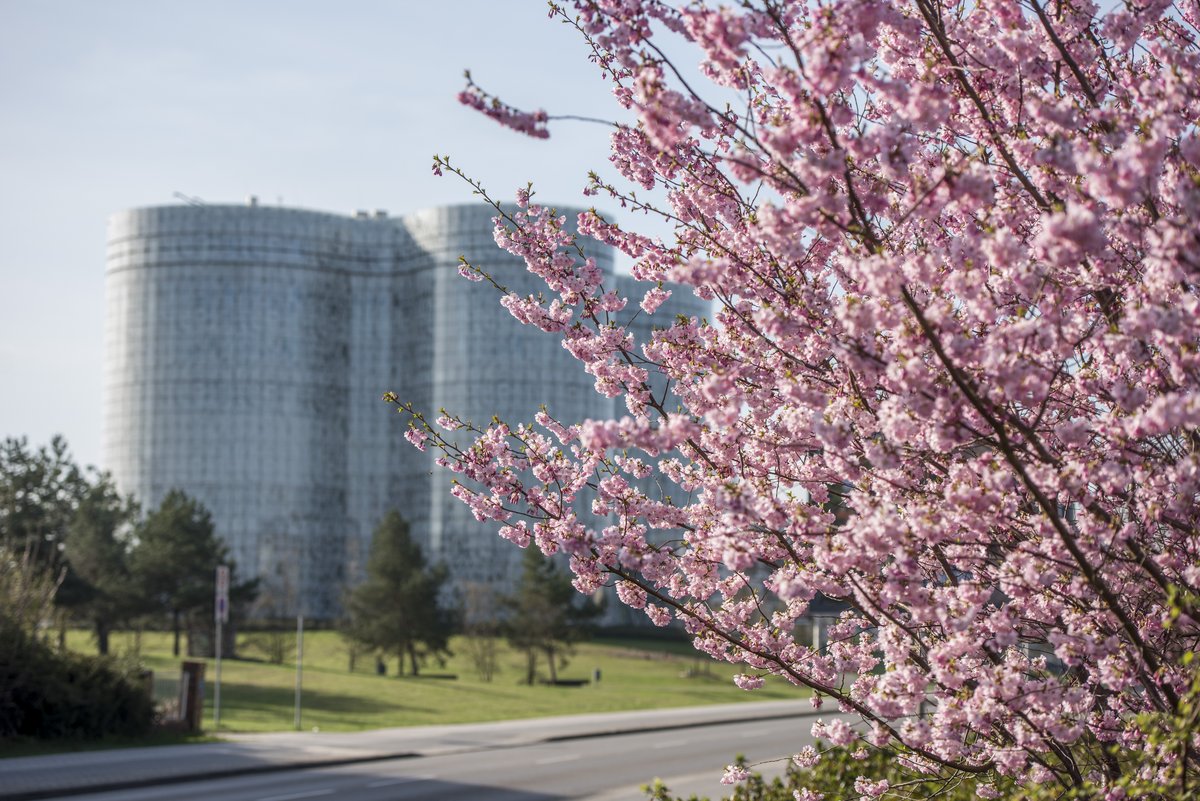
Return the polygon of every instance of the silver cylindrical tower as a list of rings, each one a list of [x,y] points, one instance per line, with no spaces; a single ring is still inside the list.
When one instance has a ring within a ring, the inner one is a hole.
[[[423,252],[433,295],[431,371],[428,378],[428,408],[435,413],[441,407],[486,428],[494,414],[511,425],[530,422],[543,404],[552,416],[570,422],[609,416],[613,402],[594,391],[594,380],[562,347],[560,337],[517,322],[500,303],[500,294],[488,282],[469,282],[457,273],[460,255],[490,274],[498,283],[521,296],[546,292],[544,281],[528,272],[523,261],[500,250],[493,239],[492,208],[478,204],[433,208],[405,217],[413,238]],[[455,580],[483,583],[506,592],[519,575],[520,551],[494,534],[499,524],[476,522],[467,506],[450,495],[450,476],[442,469],[425,475],[428,515],[420,521],[434,557],[451,565]],[[612,251],[598,245],[594,254],[602,270],[612,273]],[[571,221],[578,211],[563,210]]]
[[[170,489],[180,488],[207,506],[243,577],[261,576],[279,614],[330,615],[340,597],[346,535],[350,527],[347,490],[352,334],[351,283],[355,276],[390,275],[391,265],[375,264],[377,249],[361,242],[359,221],[334,215],[259,206],[184,206],[137,209],[115,215],[110,221],[107,269],[106,463],[122,492],[132,492],[147,510]]]
[[[335,617],[345,588],[363,577],[373,528],[393,508],[407,519],[430,562],[445,561],[457,586],[477,582],[504,593],[518,576],[519,551],[496,536],[496,523],[479,523],[449,491],[450,476],[404,441],[404,419],[380,399],[389,390],[433,419],[441,407],[485,427],[495,414],[511,424],[531,421],[541,405],[568,424],[624,412],[594,390],[594,379],[561,347],[561,338],[514,321],[489,283],[471,283],[457,274],[460,255],[521,296],[546,290],[520,260],[498,249],[492,237],[492,209],[482,204],[434,208],[399,218],[361,213],[353,217],[251,204],[247,206],[180,206],[137,209],[116,214],[110,221],[107,269],[106,464],[122,492],[133,493],[147,511],[170,489],[182,489],[207,506],[243,577],[261,577],[260,616]],[[689,312],[703,304],[674,297],[654,319],[669,324],[674,310]],[[611,249],[585,240],[599,265],[613,283]],[[652,321],[640,318],[631,329],[638,340],[647,338]]]

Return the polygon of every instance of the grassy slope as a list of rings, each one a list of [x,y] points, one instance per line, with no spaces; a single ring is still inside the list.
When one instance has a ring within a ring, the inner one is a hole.
[[[731,684],[735,667],[680,653],[679,644],[621,640],[581,644],[559,678],[588,678],[597,667],[603,673],[600,683],[576,688],[523,685],[523,656],[500,645],[500,671],[490,684],[478,679],[461,646],[445,668],[430,663],[425,669],[428,673],[454,673],[458,679],[395,677],[395,659],[389,660],[389,676],[375,676],[373,658],[360,658],[356,673],[347,671],[347,653],[340,637],[332,631],[306,632],[303,683],[303,726],[332,732],[427,724],[436,724],[801,697],[805,693],[782,682],[770,682],[761,690],[749,694]],[[288,636],[287,664],[224,660],[222,668],[222,731],[268,731],[292,729],[295,673],[293,635]],[[156,673],[160,694],[169,693],[180,663],[170,655],[170,635],[149,631],[142,636],[141,660]],[[82,651],[94,651],[88,632],[74,631],[67,644]],[[115,654],[132,652],[133,635],[117,633],[111,643]],[[207,721],[211,721],[213,665],[207,667]],[[242,655],[256,656],[262,653],[250,645],[239,645]]]

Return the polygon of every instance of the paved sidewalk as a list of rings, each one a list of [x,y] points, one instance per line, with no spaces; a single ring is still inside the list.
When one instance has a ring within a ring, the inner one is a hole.
[[[67,795],[272,771],[474,751],[625,733],[677,729],[717,723],[747,721],[815,714],[807,700],[740,704],[542,718],[486,723],[412,727],[348,733],[293,732],[261,734],[224,734],[224,742],[48,755],[0,760],[0,801],[25,801]]]

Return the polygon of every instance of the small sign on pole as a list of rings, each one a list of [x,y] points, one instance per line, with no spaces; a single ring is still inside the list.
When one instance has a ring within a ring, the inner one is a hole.
[[[219,565],[216,569],[216,582],[215,613],[217,622],[224,624],[228,622],[229,590],[230,574],[228,565]]]
[[[228,565],[218,565],[216,569],[215,617],[215,641],[214,645],[215,665],[214,698],[214,730],[218,730],[220,725],[221,679],[221,665],[223,633],[223,624],[228,623],[228,602],[230,573]]]

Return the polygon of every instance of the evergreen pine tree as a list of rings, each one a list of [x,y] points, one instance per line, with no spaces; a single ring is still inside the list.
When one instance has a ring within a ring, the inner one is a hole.
[[[448,574],[444,565],[428,566],[419,544],[411,538],[408,525],[397,512],[391,511],[381,520],[373,535],[365,582],[349,592],[346,601],[347,620],[345,633],[353,640],[367,647],[398,656],[400,675],[404,670],[404,659],[408,659],[412,673],[417,675],[423,662],[431,656],[441,663],[449,652],[449,639],[454,627],[454,614],[439,604],[439,596]]]

